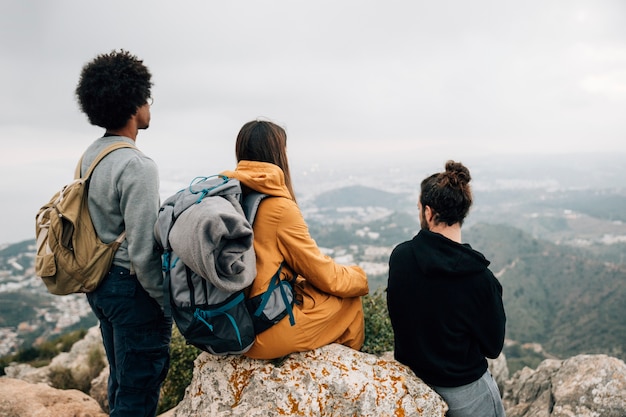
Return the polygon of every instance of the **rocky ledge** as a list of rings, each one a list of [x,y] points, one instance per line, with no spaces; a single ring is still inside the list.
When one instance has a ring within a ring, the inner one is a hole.
[[[504,402],[508,417],[626,417],[626,364],[621,360],[604,355],[579,355],[565,360],[548,359],[542,362],[535,370],[525,368],[517,372],[505,383]]]
[[[269,361],[253,360],[242,357],[216,357],[203,353],[196,359],[193,379],[182,402],[178,406],[173,416],[178,417],[199,416],[335,416],[339,417],[352,416],[374,417],[395,416],[444,416],[448,408],[442,399],[407,368],[395,361],[359,352],[341,345],[334,344],[308,352],[292,354],[280,361]]]
[[[356,351],[334,344],[313,351],[293,354],[279,361],[258,361],[236,356],[218,357],[203,353],[196,358],[193,378],[180,404],[161,417],[266,416],[421,416],[444,417],[447,407],[440,397],[404,366],[393,360],[392,353],[376,356]],[[509,378],[504,356],[490,362],[490,369],[500,387],[508,417],[626,417],[626,364],[621,360],[605,355],[579,355],[565,360],[548,359],[543,362],[536,369],[524,368]],[[93,360],[94,351],[102,353],[99,333],[95,327],[68,352],[58,356],[48,367],[38,368],[18,364],[5,368],[6,376],[0,378],[0,416],[77,417],[106,417],[106,385],[108,367],[91,382],[90,396],[76,390],[60,390],[49,387],[51,370],[67,369],[75,379],[86,378],[87,362]]]

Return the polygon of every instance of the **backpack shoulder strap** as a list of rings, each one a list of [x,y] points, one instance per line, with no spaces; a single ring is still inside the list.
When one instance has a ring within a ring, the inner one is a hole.
[[[295,281],[295,276],[286,280],[281,280],[281,272],[286,263],[284,260],[279,266],[277,271],[272,278],[268,287],[265,292],[254,297],[260,299],[259,304],[253,313],[254,317],[259,317],[263,312],[270,298],[278,290],[284,304],[286,314],[288,315],[291,326],[295,326],[295,316],[294,318],[292,303],[294,299],[293,281]],[[254,191],[252,191],[242,200],[242,207],[247,220],[252,225],[255,219],[258,208],[262,200],[272,196]]]
[[[126,142],[116,142],[103,149],[94,160],[87,171],[85,175],[81,178],[80,174],[82,162],[84,155],[80,158],[75,171],[75,179],[88,179],[95,168],[100,161],[107,155],[115,150],[122,148],[136,148],[135,146]],[[126,229],[115,239],[115,242],[121,244],[125,238],[126,234]],[[132,263],[131,268],[132,270]]]
[[[252,225],[255,219],[258,208],[262,200],[267,197],[271,197],[269,195],[261,193],[255,191],[252,191],[243,199],[242,203],[242,207],[246,218],[251,225]]]
[[[136,148],[135,146],[126,142],[116,142],[103,149],[94,160],[88,169],[84,176],[82,176],[82,179],[86,179],[90,177],[91,174],[99,162],[106,156],[113,151],[122,148]],[[81,178],[80,172],[83,158],[84,158],[84,153],[80,159],[75,170],[75,178],[77,179]]]

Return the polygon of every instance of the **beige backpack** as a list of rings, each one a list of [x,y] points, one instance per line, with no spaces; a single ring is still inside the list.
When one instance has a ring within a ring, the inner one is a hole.
[[[75,180],[56,193],[47,204],[41,207],[36,216],[36,234],[37,250],[35,262],[35,274],[42,279],[50,293],[60,295],[91,292],[95,290],[110,268],[115,252],[125,238],[125,231],[114,241],[108,244],[103,243],[98,237],[93,226],[88,209],[87,197],[88,181],[97,164],[108,154],[116,149],[134,146],[125,142],[117,142],[104,149],[95,159],[84,176],[80,177],[81,158],[76,169]]]

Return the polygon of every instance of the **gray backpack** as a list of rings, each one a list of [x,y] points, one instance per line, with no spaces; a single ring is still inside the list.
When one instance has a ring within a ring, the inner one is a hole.
[[[161,206],[155,228],[155,237],[163,251],[164,288],[166,297],[166,313],[170,313],[186,341],[204,351],[218,355],[245,353],[252,345],[257,334],[267,329],[289,314],[291,325],[295,324],[292,309],[294,300],[292,280],[281,280],[282,263],[271,280],[269,288],[263,293],[250,299],[245,299],[245,290],[256,278],[256,262],[253,245],[252,225],[259,203],[268,195],[252,192],[242,202],[242,190],[238,180],[219,175],[210,177],[199,177],[193,180],[190,186],[169,197]]]

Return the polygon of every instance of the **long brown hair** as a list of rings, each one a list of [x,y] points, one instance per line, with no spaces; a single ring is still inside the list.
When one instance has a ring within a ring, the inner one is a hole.
[[[422,181],[421,188],[420,202],[423,207],[430,206],[434,213],[434,220],[436,224],[442,222],[450,226],[458,222],[461,226],[468,213],[473,201],[472,193],[469,183],[471,180],[469,169],[459,162],[448,160],[445,165],[445,172],[433,174]]]
[[[284,174],[286,186],[295,202],[295,195],[292,184],[289,168],[286,150],[286,142],[287,138],[285,130],[281,127],[269,121],[254,120],[247,123],[240,129],[236,142],[236,155],[237,161],[245,160],[271,163],[281,168]]]

